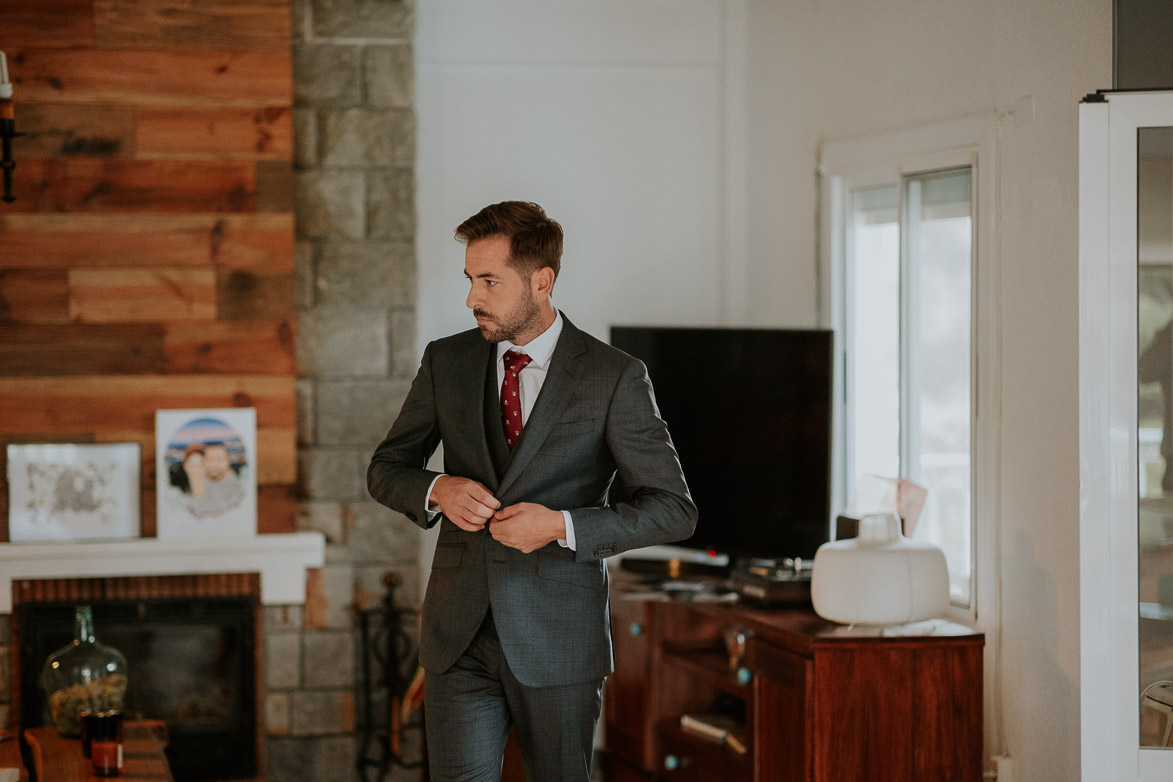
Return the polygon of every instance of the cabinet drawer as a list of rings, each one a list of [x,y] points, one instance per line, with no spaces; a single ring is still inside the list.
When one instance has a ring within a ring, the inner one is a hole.
[[[752,763],[749,754],[741,755],[726,747],[686,733],[670,722],[661,723],[660,736],[661,757],[657,771],[658,779],[668,782],[752,782]]]
[[[653,740],[657,683],[652,675],[650,648],[655,631],[654,620],[647,601],[621,598],[612,601],[612,634],[616,664],[614,673],[606,680],[604,702],[608,748],[628,762],[646,771],[653,769],[658,762],[653,749]]]
[[[604,752],[598,762],[602,769],[604,779],[608,782],[650,782],[654,778],[650,774],[628,763],[620,756],[612,752]]]
[[[752,715],[755,726],[756,750],[762,780],[784,780],[788,782],[803,782],[812,778],[810,743],[812,736],[810,717],[813,713],[811,699],[812,661],[778,647],[752,638],[747,650],[749,663],[755,672],[755,690]]]

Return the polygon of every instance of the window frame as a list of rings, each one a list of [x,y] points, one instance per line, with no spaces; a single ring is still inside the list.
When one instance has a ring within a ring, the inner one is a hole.
[[[822,143],[819,156],[820,208],[819,297],[818,324],[837,332],[834,425],[835,451],[832,496],[835,509],[846,505],[849,482],[846,469],[850,440],[848,436],[846,382],[852,345],[847,344],[845,273],[850,256],[851,193],[859,188],[899,184],[902,210],[907,176],[968,166],[972,176],[971,354],[970,359],[971,554],[970,601],[966,606],[950,602],[948,618],[996,632],[1000,608],[998,550],[1000,543],[999,513],[1001,404],[999,274],[995,228],[996,180],[995,153],[996,119],[992,112],[899,131]],[[901,319],[908,317],[907,309],[901,304]],[[901,245],[908,240],[901,225]]]

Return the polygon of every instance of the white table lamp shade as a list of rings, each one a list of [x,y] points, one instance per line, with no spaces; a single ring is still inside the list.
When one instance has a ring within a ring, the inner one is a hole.
[[[811,594],[814,609],[823,618],[843,624],[889,625],[921,621],[944,615],[948,606],[949,590],[946,560],[941,549],[933,545],[912,541],[901,534],[899,519],[890,513],[862,517],[857,538],[825,543],[816,552],[812,573]]]

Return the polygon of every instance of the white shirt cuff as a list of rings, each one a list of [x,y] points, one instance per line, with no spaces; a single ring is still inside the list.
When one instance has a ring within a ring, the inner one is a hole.
[[[576,542],[573,523],[569,512],[564,510],[562,513],[564,519],[565,529],[565,538],[558,539],[559,545],[576,552]]]
[[[443,475],[437,475],[431,483],[425,496],[425,514],[429,524],[439,515],[441,511],[438,505],[433,506],[430,502],[431,495],[436,482]]]

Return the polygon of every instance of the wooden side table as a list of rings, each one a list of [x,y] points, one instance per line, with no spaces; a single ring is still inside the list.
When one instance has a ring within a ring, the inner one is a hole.
[[[110,779],[93,776],[91,759],[83,757],[80,739],[63,738],[51,726],[25,729],[24,736],[30,748],[37,780],[68,782]],[[132,721],[124,724],[123,737],[123,777],[130,777],[143,782],[174,782],[164,752],[167,742],[165,723],[157,721]]]
[[[17,769],[19,774],[19,778],[21,782],[27,782],[28,778],[27,772],[24,768],[20,750],[19,741],[14,738],[11,738],[4,741],[0,742],[0,771],[8,769]],[[0,778],[4,775],[0,773]]]

